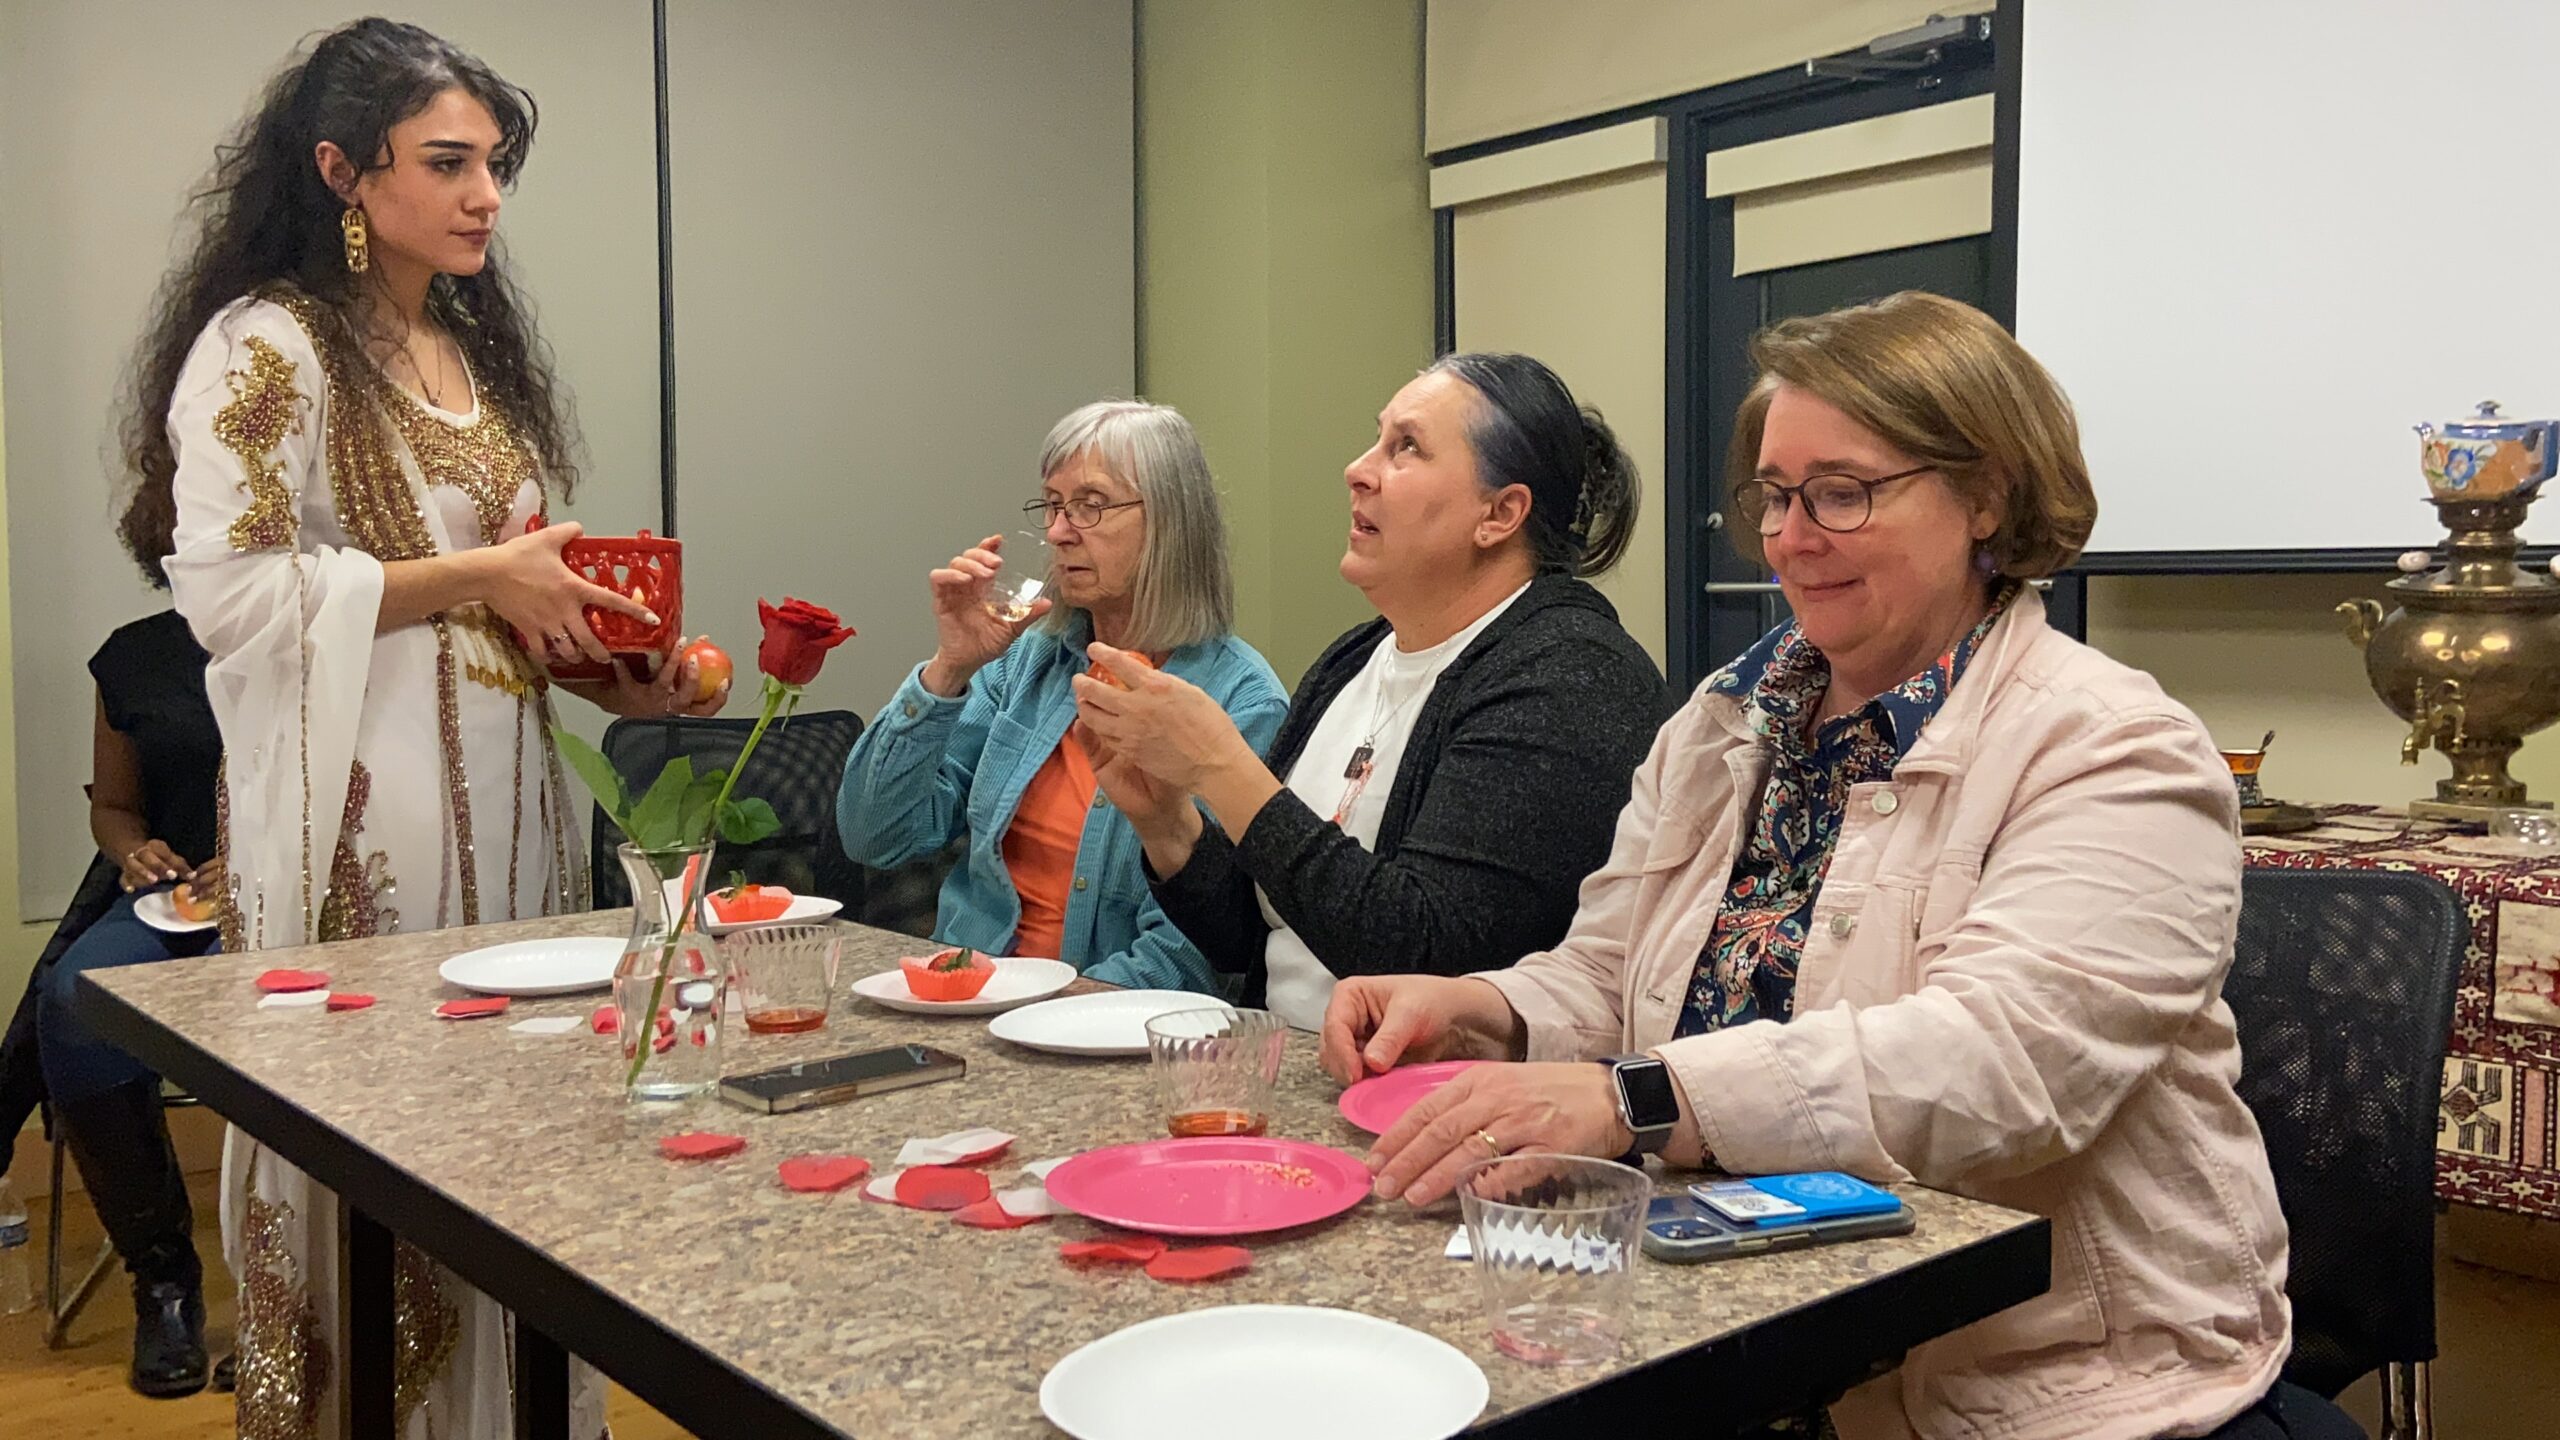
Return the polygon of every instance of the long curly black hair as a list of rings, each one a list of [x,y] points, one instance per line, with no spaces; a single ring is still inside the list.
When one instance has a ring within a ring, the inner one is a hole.
[[[340,218],[345,205],[322,179],[313,155],[319,141],[332,140],[365,174],[389,167],[388,132],[448,90],[458,87],[485,105],[502,135],[491,165],[500,185],[510,187],[527,160],[539,114],[532,97],[473,57],[420,27],[369,17],[328,33],[269,83],[254,111],[218,153],[208,181],[190,200],[189,212],[201,215],[197,238],[154,297],[120,424],[120,443],[133,492],[118,526],[125,546],[156,584],[173,542],[175,456],[165,424],[178,377],[198,336],[225,306],[281,282],[319,300],[344,345],[358,344],[351,320],[360,282],[346,268]],[[501,249],[494,243],[477,275],[435,277],[427,310],[461,345],[484,397],[498,405],[532,442],[550,483],[564,498],[575,488],[575,419],[529,308],[507,277]]]

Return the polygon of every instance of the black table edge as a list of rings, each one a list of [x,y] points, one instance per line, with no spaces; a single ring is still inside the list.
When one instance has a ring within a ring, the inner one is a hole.
[[[698,1435],[749,1434],[773,1440],[840,1440],[844,1433],[742,1371],[683,1342],[567,1266],[244,1076],[85,975],[75,989],[82,1016],[96,1029],[352,1204],[501,1302],[557,1345],[599,1369],[671,1420]],[[1510,1412],[1468,1433],[1505,1439],[1590,1433],[1593,1426],[1713,1413],[1717,1429],[1738,1434],[1784,1414],[1827,1403],[1920,1344],[2043,1293],[2050,1282],[2050,1223],[2040,1218],[1793,1309],[1584,1388]],[[1839,1358],[1826,1365],[1806,1358],[1826,1348]],[[1862,1341],[1847,1354],[1844,1336]]]
[[[842,1440],[843,1433],[750,1375],[677,1339],[669,1330],[640,1316],[576,1271],[366,1148],[309,1112],[290,1104],[84,975],[76,988],[76,1006],[88,1024],[353,1205],[501,1303],[560,1347],[601,1370],[671,1420],[697,1435],[747,1434],[779,1440]]]
[[[1874,1279],[1856,1289],[1822,1296],[1731,1334],[1711,1339],[1590,1386],[1515,1410],[1469,1433],[1495,1438],[1659,1432],[1674,1415],[1698,1434],[1749,1435],[1781,1417],[1829,1404],[1855,1385],[1894,1367],[1911,1348],[2044,1293],[2050,1284],[2051,1226],[2042,1216]]]

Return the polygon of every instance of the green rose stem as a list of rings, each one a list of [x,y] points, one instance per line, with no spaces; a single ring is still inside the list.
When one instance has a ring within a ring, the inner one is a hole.
[[[709,866],[692,867],[685,876],[680,891],[683,903],[670,930],[653,983],[648,1006],[626,1078],[626,1086],[636,1082],[649,1057],[655,1023],[673,965],[675,951],[685,929],[685,918],[693,915],[703,896]],[[764,677],[760,716],[727,773],[709,814],[709,823],[715,838],[738,777],[763,734],[779,712],[786,718],[795,710],[803,687],[785,685],[770,674]]]

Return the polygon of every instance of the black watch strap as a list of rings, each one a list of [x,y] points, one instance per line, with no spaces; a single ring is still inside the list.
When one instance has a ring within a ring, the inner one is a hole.
[[[1678,1101],[1667,1063],[1652,1055],[1630,1054],[1607,1057],[1601,1062],[1611,1070],[1619,1117],[1634,1137],[1634,1150],[1639,1153],[1661,1153],[1676,1130],[1679,1113]]]

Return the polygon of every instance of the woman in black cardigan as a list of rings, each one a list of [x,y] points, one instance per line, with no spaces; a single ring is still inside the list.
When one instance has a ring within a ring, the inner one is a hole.
[[[1520,355],[1463,354],[1445,358],[1399,392],[1381,415],[1379,441],[1348,467],[1352,528],[1340,571],[1381,613],[1335,642],[1302,679],[1266,765],[1207,696],[1104,645],[1091,655],[1110,678],[1074,682],[1102,787],[1142,837],[1154,892],[1168,915],[1219,969],[1247,976],[1245,998],[1313,1029],[1336,977],[1393,973],[1457,974],[1504,966],[1564,935],[1582,879],[1605,859],[1618,810],[1662,715],[1662,676],[1584,577],[1606,571],[1626,549],[1638,502],[1635,470],[1605,425],[1541,363]]]

